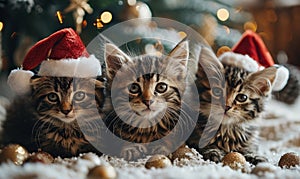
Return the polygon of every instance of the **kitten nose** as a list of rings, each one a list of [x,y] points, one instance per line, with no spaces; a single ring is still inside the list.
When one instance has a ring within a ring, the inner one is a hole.
[[[143,103],[148,107],[155,101],[152,100],[143,100]]]
[[[226,112],[231,109],[231,106],[225,106],[225,112]]]
[[[72,104],[65,102],[61,104],[60,109],[63,114],[68,115],[72,110]]]
[[[66,115],[70,113],[71,111],[71,109],[62,109],[61,112]]]

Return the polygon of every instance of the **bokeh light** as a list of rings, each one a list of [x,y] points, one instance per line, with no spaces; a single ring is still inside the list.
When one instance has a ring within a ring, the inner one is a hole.
[[[179,35],[182,39],[186,37],[187,35],[185,32],[181,31],[177,33],[179,34]]]
[[[127,0],[128,5],[133,6],[136,4],[136,0]]]
[[[220,47],[217,51],[217,57],[221,56],[222,54],[226,52],[230,52],[231,50],[231,48],[227,46],[224,46]]]
[[[102,13],[100,17],[102,22],[105,23],[109,23],[112,19],[112,14],[110,12],[106,11]]]
[[[229,18],[229,11],[228,10],[224,8],[220,8],[217,12],[217,16],[219,20],[224,21],[228,20]]]
[[[253,21],[249,21],[244,24],[244,28],[245,32],[247,30],[253,30],[251,31],[256,32],[257,28],[257,26],[256,22]]]
[[[0,31],[2,31],[4,24],[3,26],[3,22],[0,22]]]
[[[58,19],[60,24],[64,23],[63,22],[63,18],[60,11],[58,11],[57,10],[56,15]]]
[[[96,20],[96,23],[94,23],[94,26],[98,27],[97,28],[97,29],[101,29],[103,26],[103,25],[98,17]]]

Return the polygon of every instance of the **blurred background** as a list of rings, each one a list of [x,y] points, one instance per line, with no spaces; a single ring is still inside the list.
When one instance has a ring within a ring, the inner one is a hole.
[[[57,1],[53,0],[0,0],[0,69],[1,77],[0,96],[11,97],[10,91],[6,86],[6,79],[8,74],[11,70],[21,66],[24,57],[30,47],[39,40],[48,36],[52,33],[65,27],[72,27],[79,33],[83,41],[86,45],[99,33],[117,23],[134,18],[143,17],[164,17],[178,21],[191,27],[202,35],[215,52],[224,46],[231,48],[238,41],[245,30],[251,30],[256,32],[261,36],[274,59],[278,63],[288,63],[300,67],[300,54],[298,49],[300,45],[300,0],[228,0],[224,1],[218,0],[61,0]]]

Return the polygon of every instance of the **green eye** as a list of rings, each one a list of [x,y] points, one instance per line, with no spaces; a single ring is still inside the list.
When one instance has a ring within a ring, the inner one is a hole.
[[[168,86],[166,83],[160,82],[162,83],[158,83],[155,88],[155,92],[156,91],[159,93],[163,93],[167,90]]]
[[[223,92],[221,88],[217,87],[213,87],[212,90],[212,94],[217,97],[221,97],[223,94]]]
[[[235,99],[236,100],[239,102],[244,102],[248,99],[247,95],[243,94],[238,94]]]
[[[59,99],[58,95],[55,93],[49,93],[47,96],[48,100],[51,102],[57,102]]]
[[[86,96],[85,92],[79,91],[80,92],[76,92],[74,95],[73,99],[76,101],[82,101],[85,97]]]
[[[136,94],[140,92],[140,86],[136,83],[131,83],[133,84],[129,85],[128,89],[130,93]]]

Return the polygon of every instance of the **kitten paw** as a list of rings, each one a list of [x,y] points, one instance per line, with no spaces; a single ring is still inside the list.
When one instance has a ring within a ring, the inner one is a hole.
[[[147,151],[147,149],[144,145],[140,144],[134,144],[132,145],[123,147],[121,151],[121,157],[125,159],[125,160],[132,161],[136,161],[137,159],[144,158]]]
[[[206,150],[205,153],[204,151],[202,155],[203,155],[204,160],[209,160],[217,163],[221,162],[221,161],[223,157],[223,155],[221,151],[217,149],[210,149]]]
[[[268,162],[268,159],[266,157],[253,154],[246,154],[245,157],[247,161],[255,165],[257,165],[259,163],[264,162]]]

